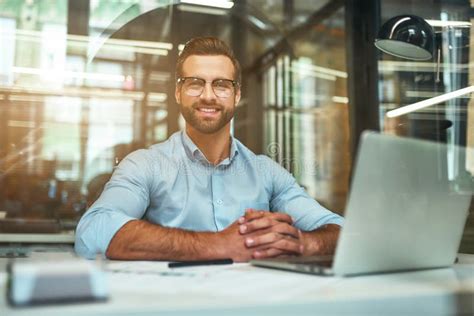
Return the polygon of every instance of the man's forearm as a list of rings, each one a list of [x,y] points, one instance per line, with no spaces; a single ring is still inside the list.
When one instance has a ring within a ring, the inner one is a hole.
[[[215,243],[216,237],[216,233],[208,232],[193,232],[180,229],[163,227],[143,220],[135,220],[127,223],[118,231],[112,239],[106,251],[106,256],[111,259],[128,260],[202,260],[220,258],[226,255],[219,253],[219,247],[209,247]]]
[[[303,255],[307,256],[314,255],[329,255],[334,253],[336,246],[340,230],[340,226],[335,224],[329,224],[310,232],[303,232],[303,238],[304,250]]]

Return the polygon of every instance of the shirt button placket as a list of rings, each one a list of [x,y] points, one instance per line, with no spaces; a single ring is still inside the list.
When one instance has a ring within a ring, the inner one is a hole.
[[[216,225],[217,229],[220,230],[224,228],[224,224],[221,217],[224,212],[224,193],[222,180],[217,171],[212,174],[212,185],[213,187],[212,192],[213,196],[212,196],[214,207],[214,218]]]

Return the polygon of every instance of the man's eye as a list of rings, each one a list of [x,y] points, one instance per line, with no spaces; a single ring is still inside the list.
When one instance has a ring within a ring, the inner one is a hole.
[[[218,80],[214,82],[214,86],[218,88],[225,89],[230,89],[232,86],[232,82],[225,80]]]
[[[203,86],[203,84],[201,80],[195,79],[190,79],[189,81],[188,79],[187,85],[191,87],[198,87]]]

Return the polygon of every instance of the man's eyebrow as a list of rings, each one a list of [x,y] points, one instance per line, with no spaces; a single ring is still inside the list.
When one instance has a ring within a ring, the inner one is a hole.
[[[225,80],[235,81],[235,79],[222,77],[217,77],[211,80],[208,81]],[[181,78],[195,78],[205,80],[204,78],[197,76],[184,76]]]

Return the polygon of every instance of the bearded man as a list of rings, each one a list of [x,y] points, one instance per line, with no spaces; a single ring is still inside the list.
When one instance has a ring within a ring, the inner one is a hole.
[[[239,63],[230,48],[221,40],[209,36],[191,39],[185,46],[177,61],[175,97],[186,123],[185,130],[175,133],[165,142],[133,152],[121,161],[98,199],[82,217],[77,227],[75,249],[78,254],[87,258],[94,258],[99,253],[111,259],[132,260],[206,260],[228,258],[238,261],[283,256],[333,254],[343,218],[320,205],[299,186],[291,174],[266,156],[256,155],[230,134],[230,123],[241,96],[241,72]]]

